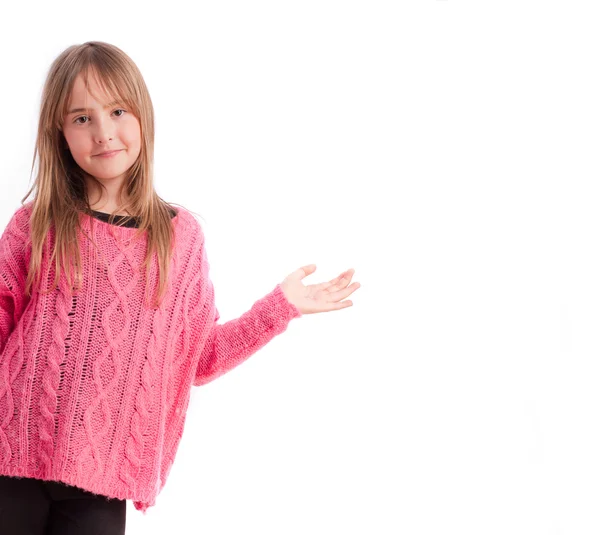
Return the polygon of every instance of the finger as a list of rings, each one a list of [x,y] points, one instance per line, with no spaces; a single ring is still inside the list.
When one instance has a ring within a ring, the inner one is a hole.
[[[303,279],[314,272],[316,269],[316,264],[310,264],[301,267],[294,271],[288,275],[289,278],[301,281]]]
[[[326,304],[320,304],[318,308],[314,312],[326,312],[333,311],[348,307],[353,306],[353,302],[350,300],[345,300],[345,301],[325,303]]]
[[[331,291],[331,289],[336,287],[336,284],[339,280],[342,275],[339,276],[329,281],[324,282],[315,284],[313,286],[316,291]]]
[[[330,292],[341,289],[347,286],[351,280],[355,270],[351,268],[334,278],[327,282],[321,283],[316,286],[318,290],[326,290]]]
[[[328,300],[333,302],[337,302],[347,297],[356,290],[360,287],[360,283],[356,282],[345,288],[337,291],[331,292],[328,296]]]
[[[311,274],[315,271],[316,271],[316,265],[314,264],[311,264],[300,267],[297,271],[301,276],[301,278],[303,278]]]
[[[354,274],[354,269],[348,269],[342,276],[339,282],[338,281],[338,286],[340,289],[343,288],[347,288],[350,283]]]

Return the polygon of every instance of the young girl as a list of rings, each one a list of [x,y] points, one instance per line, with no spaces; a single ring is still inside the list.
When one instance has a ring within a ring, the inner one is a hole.
[[[305,286],[301,280],[315,271],[315,265],[303,266],[286,277],[240,317],[219,325],[203,232],[191,211],[162,201],[153,188],[154,117],[150,95],[135,63],[119,48],[99,41],[69,47],[53,61],[44,87],[34,161],[39,155],[39,169],[35,183],[22,202],[36,189],[36,197],[15,211],[0,239],[0,533],[125,533],[125,500],[132,499],[136,509],[146,512],[166,483],[182,434],[192,385],[203,385],[230,371],[286,329],[291,320],[306,314],[337,310],[353,305],[346,298],[360,286],[352,282],[352,269],[327,282]]]

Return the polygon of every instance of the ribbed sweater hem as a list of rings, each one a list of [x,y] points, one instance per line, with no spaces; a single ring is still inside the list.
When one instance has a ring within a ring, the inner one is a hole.
[[[50,473],[45,473],[32,467],[16,467],[12,465],[4,465],[0,464],[0,475],[11,477],[22,477],[31,478],[44,481],[52,481],[61,482],[71,486],[75,486],[98,495],[102,495],[108,499],[132,500],[136,509],[141,510],[144,514],[147,509],[155,504],[156,496],[152,497],[145,495],[137,495],[133,496],[129,493],[119,488],[114,488],[106,484],[101,481],[95,482],[76,477],[73,473],[53,471]]]

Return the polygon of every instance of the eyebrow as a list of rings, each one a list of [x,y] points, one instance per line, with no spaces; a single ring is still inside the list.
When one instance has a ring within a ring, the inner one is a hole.
[[[70,110],[68,113],[68,115],[75,113],[87,111],[91,111],[91,108],[77,108]],[[119,100],[115,100],[104,106],[104,109],[111,107],[114,105],[118,104],[121,102]]]

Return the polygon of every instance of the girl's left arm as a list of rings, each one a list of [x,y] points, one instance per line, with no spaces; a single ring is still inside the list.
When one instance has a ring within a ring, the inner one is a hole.
[[[228,321],[222,324],[218,323],[220,316],[215,303],[215,292],[210,276],[210,267],[207,255],[205,235],[200,227],[200,237],[201,243],[197,267],[198,285],[194,284],[201,297],[190,319],[192,335],[190,341],[192,353],[199,353],[198,362],[192,385],[199,386],[210,382],[236,367],[261,348],[277,335],[286,330],[288,325],[293,318],[300,317],[304,314],[287,298],[280,283],[264,297],[255,302],[251,308],[239,317]]]
[[[301,280],[316,271],[316,264],[305,265],[291,273],[268,294],[254,303],[251,309],[238,318],[218,325],[219,313],[215,306],[214,289],[209,276],[209,265],[203,240],[200,261],[199,273],[203,299],[200,313],[195,315],[196,325],[199,329],[195,334],[192,345],[200,354],[193,384],[197,386],[210,382],[238,365],[276,336],[286,330],[290,320],[308,314],[340,310],[353,305],[352,301],[347,298],[361,286],[358,282],[351,283],[355,271],[352,267],[331,280],[316,284],[304,285]]]
[[[201,352],[193,384],[199,386],[214,380],[240,364],[280,333],[284,332],[292,319],[303,315],[295,306],[288,301],[282,290],[281,285],[277,284],[275,288],[265,296],[254,303],[252,307],[240,317],[221,324],[217,323],[219,315],[217,310],[214,322]]]

